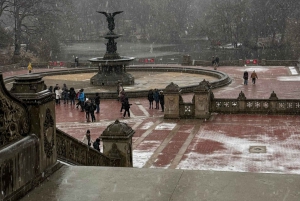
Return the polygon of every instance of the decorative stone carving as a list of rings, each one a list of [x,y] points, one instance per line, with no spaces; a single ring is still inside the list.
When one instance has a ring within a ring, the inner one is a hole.
[[[209,107],[208,96],[202,95],[204,96],[197,96],[195,103],[195,107],[198,112],[203,111],[208,111]]]
[[[200,82],[198,86],[196,87],[194,91],[199,92],[197,91],[201,92],[204,91],[208,91],[211,89],[211,85],[208,80],[207,82],[204,78],[204,80]]]
[[[239,94],[238,98],[236,99],[241,100],[246,100],[245,94],[241,91]]]
[[[47,157],[49,158],[52,156],[53,152],[53,147],[55,143],[54,142],[54,120],[51,114],[51,112],[49,108],[46,109],[46,113],[45,120],[43,125],[44,143],[44,150]]]
[[[278,98],[275,92],[273,91],[271,94],[269,99],[272,100],[278,100]]]
[[[180,89],[178,85],[172,82],[164,89],[164,93],[179,93],[181,89]]]
[[[3,77],[0,71],[0,148],[8,144],[13,141],[20,139],[24,136],[28,135],[30,130],[29,114],[27,106],[20,100],[11,95],[6,89],[3,81]]]

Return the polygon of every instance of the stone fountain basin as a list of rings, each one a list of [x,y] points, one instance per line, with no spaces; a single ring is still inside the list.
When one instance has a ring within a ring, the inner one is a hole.
[[[122,65],[127,64],[134,60],[135,58],[136,57],[131,57],[121,56],[121,58],[119,59],[103,59],[103,57],[97,57],[89,59],[90,62],[94,63],[103,64],[118,65]]]

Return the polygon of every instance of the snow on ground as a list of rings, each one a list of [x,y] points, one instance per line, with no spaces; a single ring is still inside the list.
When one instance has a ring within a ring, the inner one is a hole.
[[[187,157],[178,164],[177,169],[207,170],[222,171],[250,172],[271,173],[287,173],[300,174],[300,163],[299,159],[300,155],[298,147],[299,145],[299,139],[297,135],[292,135],[285,140],[277,140],[273,137],[269,137],[266,135],[258,135],[254,136],[255,140],[247,138],[243,138],[228,136],[220,130],[220,133],[212,132],[206,130],[205,133],[200,133],[194,140],[200,141],[203,140],[212,140],[221,143],[224,149],[214,151],[213,153],[200,153],[195,150],[185,155]],[[267,153],[249,153],[249,146],[266,146],[267,149]]]

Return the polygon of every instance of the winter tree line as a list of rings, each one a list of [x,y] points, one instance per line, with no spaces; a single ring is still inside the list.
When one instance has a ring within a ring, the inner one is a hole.
[[[115,17],[116,27],[115,32],[124,35],[123,40],[139,36],[148,42],[167,43],[180,43],[187,38],[198,38],[207,37],[213,45],[218,41],[224,43],[240,43],[251,48],[257,48],[258,41],[269,37],[268,46],[275,48],[299,46],[300,38],[300,0],[294,0],[169,0],[153,0],[149,1],[133,0],[116,0],[112,1],[86,0],[0,0],[0,17],[1,21],[0,34],[0,44],[1,48],[14,46],[13,55],[20,55],[21,44],[26,44],[26,49],[36,53],[41,58],[47,61],[51,55],[59,53],[61,43],[68,41],[102,40],[100,36],[108,32],[106,18],[95,11],[103,11],[110,12],[125,11]]]

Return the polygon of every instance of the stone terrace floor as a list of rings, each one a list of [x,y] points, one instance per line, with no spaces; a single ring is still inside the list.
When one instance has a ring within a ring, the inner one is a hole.
[[[131,111],[131,118],[123,119],[120,110],[120,102],[113,100],[101,100],[100,108],[100,114],[96,114],[96,122],[86,123],[85,114],[69,104],[63,104],[56,106],[56,126],[76,138],[81,140],[87,129],[91,130],[92,139],[97,138],[108,125],[119,119],[132,127],[136,131],[133,140],[133,159],[134,167],[143,168],[181,169],[196,170],[207,170],[264,173],[295,174],[300,174],[300,117],[295,115],[288,116],[276,115],[233,115],[213,114],[211,118],[205,121],[201,120],[188,120],[180,119],[172,120],[164,119],[162,111],[155,109],[150,109],[146,98],[129,99],[132,104]],[[238,67],[222,66],[217,69],[226,73],[234,80],[228,86],[213,90],[216,98],[236,98],[242,90],[248,98],[268,99],[273,90],[279,98],[285,98],[294,99],[299,98],[300,91],[299,86],[300,76],[296,74],[288,67],[280,67],[274,66],[270,67],[252,66]],[[243,85],[242,75],[246,69],[250,75],[253,70],[257,71],[258,77],[256,85],[252,85],[249,79],[248,86]],[[250,146],[266,146],[266,153],[249,153]],[[185,102],[192,101],[192,94],[186,94],[182,96]],[[24,71],[4,73],[4,77],[18,74],[27,73]],[[45,71],[36,68],[34,72]],[[205,67],[211,69],[213,67]]]

